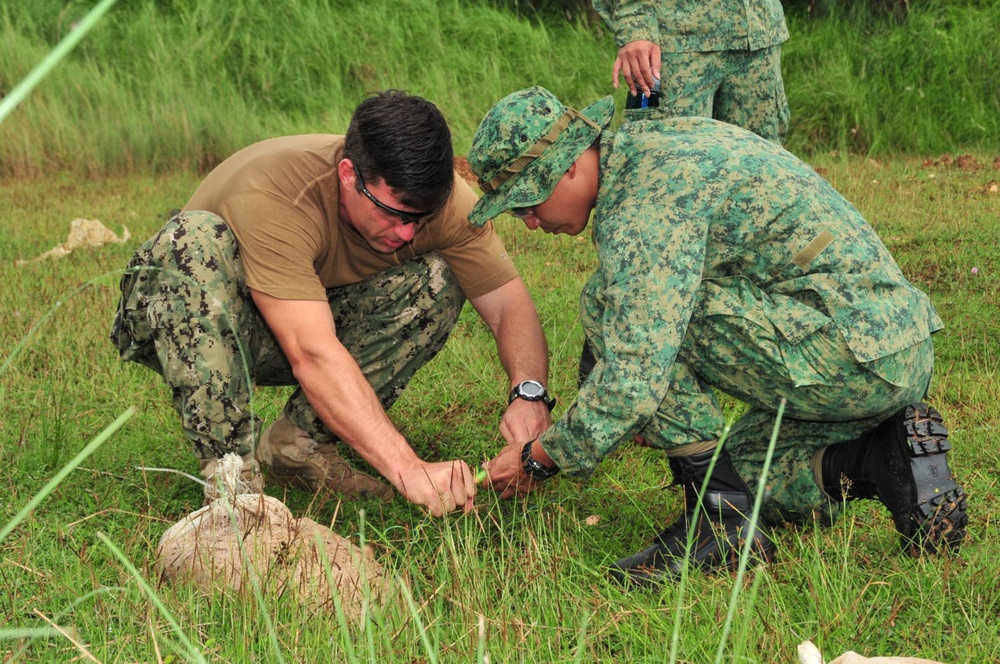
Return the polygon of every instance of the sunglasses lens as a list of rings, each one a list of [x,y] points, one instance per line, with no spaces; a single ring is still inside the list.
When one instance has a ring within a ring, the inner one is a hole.
[[[367,198],[378,208],[399,218],[402,224],[410,224],[419,223],[429,218],[435,212],[416,214],[394,208],[382,202],[370,192],[356,163],[352,165],[361,186],[361,192]]]
[[[531,212],[531,208],[513,208],[508,212],[513,216],[522,219],[528,216]]]

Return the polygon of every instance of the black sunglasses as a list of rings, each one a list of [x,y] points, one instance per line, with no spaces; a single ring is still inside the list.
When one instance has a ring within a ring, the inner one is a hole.
[[[523,207],[519,208],[512,208],[507,212],[512,216],[521,219],[523,219],[534,212],[535,207]]]
[[[397,209],[389,206],[378,200],[368,189],[361,173],[356,164],[352,162],[353,169],[361,185],[361,191],[365,197],[369,199],[376,207],[399,218],[402,224],[406,224],[421,223],[437,212],[436,210],[431,212],[417,213]]]

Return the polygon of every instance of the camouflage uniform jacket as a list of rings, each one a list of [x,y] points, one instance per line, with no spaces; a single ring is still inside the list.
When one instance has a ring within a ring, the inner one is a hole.
[[[909,283],[870,225],[852,205],[810,167],[780,147],[739,128],[708,119],[691,117],[627,123],[615,134],[602,134],[599,194],[591,225],[600,265],[580,296],[584,326],[601,359],[568,410],[539,440],[564,472],[587,475],[612,448],[634,436],[652,419],[669,388],[670,371],[688,334],[699,334],[699,322],[711,316],[737,317],[752,335],[755,322],[777,331],[783,341],[781,353],[830,323],[837,327],[856,359],[893,384],[904,377],[881,372],[879,359],[917,344],[943,326],[927,296]],[[788,351],[784,366],[797,385],[816,384],[808,360]],[[712,344],[739,344],[740,339],[715,339]],[[683,418],[683,413],[667,413],[668,417]]]
[[[789,37],[780,0],[659,0],[593,0],[594,7],[612,30],[619,47],[633,41],[644,40],[656,43],[663,52],[677,52],[737,50],[757,50],[780,44]]]

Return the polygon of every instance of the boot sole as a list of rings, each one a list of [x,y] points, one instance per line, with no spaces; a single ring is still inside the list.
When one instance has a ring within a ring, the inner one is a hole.
[[[946,454],[951,449],[947,429],[939,412],[928,404],[916,403],[906,407],[901,430],[897,432],[895,444],[897,453],[887,459],[893,474],[899,481],[898,486],[906,486],[913,490],[903,493],[880,490],[882,501],[889,509],[900,535],[903,550],[916,557],[924,553],[936,553],[944,547],[957,552],[965,538],[968,518],[965,493],[956,482],[948,466]]]

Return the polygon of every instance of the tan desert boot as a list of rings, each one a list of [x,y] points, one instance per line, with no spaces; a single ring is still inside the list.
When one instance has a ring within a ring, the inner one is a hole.
[[[248,455],[242,459],[240,474],[242,488],[251,493],[263,493],[264,481],[257,460]],[[217,472],[220,468],[220,459],[216,458],[201,459],[201,474],[206,483],[203,488],[205,506],[220,496],[218,484]]]
[[[390,485],[355,468],[338,453],[337,446],[332,444],[318,444],[304,431],[298,428],[283,415],[262,433],[256,452],[256,459],[269,469],[268,477],[278,485],[305,488],[316,492],[323,489],[336,493],[346,499],[367,495],[387,501],[393,499],[394,491]]]

